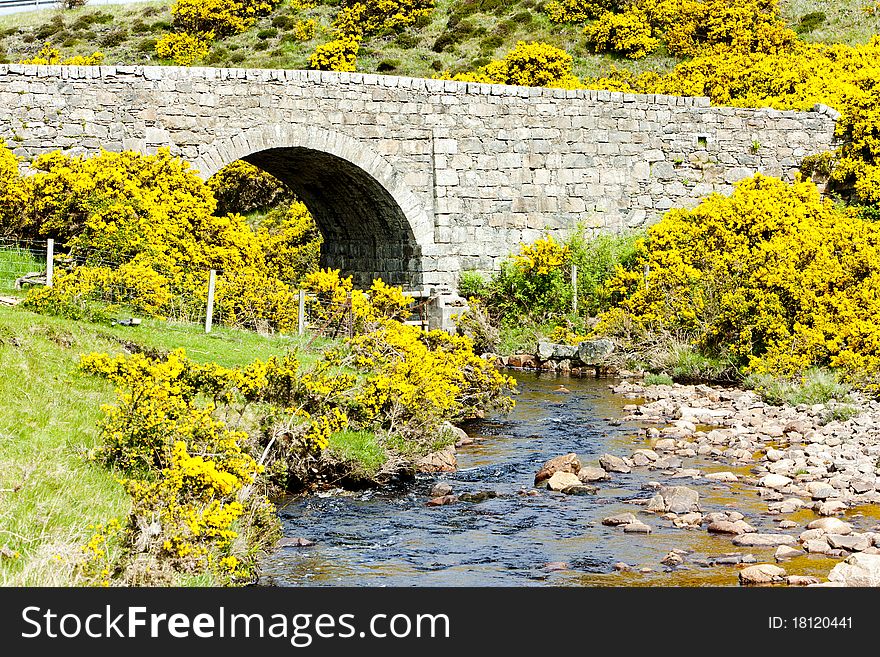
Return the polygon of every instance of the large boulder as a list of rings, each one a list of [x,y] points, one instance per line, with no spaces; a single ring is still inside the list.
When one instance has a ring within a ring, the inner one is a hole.
[[[534,483],[538,485],[550,478],[557,472],[565,472],[577,475],[581,468],[581,464],[578,456],[574,453],[570,453],[565,455],[554,457],[546,462],[535,476]]]
[[[830,582],[839,583],[851,587],[880,587],[880,555],[864,554],[852,554],[842,563],[836,565],[830,573],[828,578]]]
[[[577,350],[577,358],[585,365],[593,366],[603,364],[605,360],[614,350],[614,344],[611,340],[604,338],[588,340],[579,343]]]

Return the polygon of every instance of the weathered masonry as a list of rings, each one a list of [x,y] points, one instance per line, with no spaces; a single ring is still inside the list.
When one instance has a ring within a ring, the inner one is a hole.
[[[59,147],[74,152],[129,149],[150,152],[165,146],[190,161],[206,178],[240,157],[274,174],[289,185],[311,209],[325,237],[324,263],[356,275],[360,282],[373,276],[415,287],[454,284],[461,269],[491,270],[522,241],[532,241],[545,232],[565,232],[577,225],[615,231],[656,221],[670,206],[691,206],[711,191],[730,192],[732,183],[757,171],[791,179],[801,157],[832,145],[835,113],[824,107],[805,113],[709,106],[709,99],[626,94],[587,90],[571,91],[332,72],[124,66],[81,67],[0,65],[0,135],[25,159]]]

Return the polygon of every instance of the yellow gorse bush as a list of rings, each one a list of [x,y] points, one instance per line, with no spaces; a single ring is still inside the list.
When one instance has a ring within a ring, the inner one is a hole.
[[[29,188],[18,169],[18,158],[6,147],[6,143],[0,138],[0,235],[19,235],[25,232],[26,216],[26,209],[30,201]]]
[[[199,318],[206,305],[208,270],[217,269],[216,317],[219,322],[255,329],[290,331],[297,326],[297,303],[292,289],[305,274],[316,269],[322,239],[305,205],[296,201],[271,212],[253,229],[244,216],[234,213],[217,216],[212,187],[220,193],[226,207],[270,205],[287,194],[271,176],[272,185],[261,185],[268,174],[255,178],[249,164],[241,176],[237,166],[206,185],[188,165],[162,148],[156,155],[104,152],[92,157],[73,157],[56,152],[41,156],[31,164],[35,174],[23,178],[17,174],[17,162],[9,150],[0,143],[0,232],[25,236],[47,235],[65,243],[70,252],[68,261],[59,262],[54,287],[32,290],[26,303],[34,310],[80,318],[98,313],[93,301],[129,306],[136,312],[155,317]]]
[[[357,56],[360,46],[360,37],[342,36],[327,43],[317,46],[309,60],[309,68],[316,70],[321,70],[345,72],[352,72],[356,70]]]
[[[430,15],[434,7],[434,0],[360,0],[355,2],[345,2],[332,23],[337,38],[316,47],[309,60],[309,68],[317,70],[351,72],[356,70],[357,58],[361,42],[364,38],[405,27],[412,24],[421,17]]]
[[[104,54],[98,51],[88,56],[76,56],[68,58],[62,58],[58,49],[47,42],[34,57],[19,60],[19,64],[54,65],[83,66],[98,66],[103,62]]]
[[[185,32],[179,33],[169,33],[160,38],[156,43],[156,54],[162,59],[172,59],[177,66],[191,66],[205,57],[209,50],[209,44],[214,35],[210,32],[198,36]]]
[[[633,59],[637,59],[647,56],[657,48],[659,41],[652,36],[653,31],[644,14],[638,10],[628,10],[623,13],[605,12],[595,21],[583,28],[587,43],[597,52],[614,52],[625,55]]]
[[[852,379],[875,375],[880,369],[880,244],[880,226],[859,219],[853,210],[836,210],[828,200],[822,200],[814,183],[802,181],[790,184],[758,174],[739,183],[731,197],[711,195],[693,210],[672,210],[650,230],[635,267],[629,272],[621,270],[608,285],[623,297],[620,307],[605,314],[598,330],[612,333],[623,324],[688,333],[703,350],[728,355],[751,371],[790,375],[818,365],[844,369]],[[650,273],[647,286],[641,273],[646,265]]]
[[[543,42],[520,42],[500,60],[496,60],[473,72],[454,75],[451,79],[462,81],[531,86],[542,86],[571,89],[582,87],[579,80],[572,72],[572,57],[565,51]]]

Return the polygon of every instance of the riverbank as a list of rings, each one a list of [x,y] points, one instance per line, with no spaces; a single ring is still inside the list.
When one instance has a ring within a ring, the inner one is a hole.
[[[81,354],[96,351],[119,354],[141,351],[159,354],[178,346],[185,347],[192,358],[202,363],[217,362],[230,367],[250,362],[254,358],[284,354],[297,340],[220,328],[207,337],[197,326],[145,320],[140,327],[110,326],[38,315],[24,310],[0,305],[0,502],[0,585],[69,585],[77,583],[73,565],[82,555],[81,549],[93,532],[91,525],[113,517],[123,518],[128,512],[129,500],[118,480],[120,474],[88,460],[85,455],[100,444],[101,405],[114,402],[113,385],[102,379],[82,375],[77,369]]]

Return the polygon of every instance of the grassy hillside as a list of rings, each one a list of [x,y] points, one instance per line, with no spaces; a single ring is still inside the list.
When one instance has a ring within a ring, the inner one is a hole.
[[[542,40],[565,49],[575,58],[574,72],[580,76],[597,76],[614,66],[639,71],[649,70],[666,71],[676,62],[661,51],[645,59],[634,61],[611,55],[592,55],[586,49],[579,25],[561,25],[550,22],[539,0],[438,0],[433,15],[400,33],[367,39],[358,56],[358,71],[429,77],[443,70],[457,72],[472,70],[507,52],[519,40]],[[86,55],[100,49],[108,64],[159,64],[154,50],[155,40],[171,28],[170,1],[142,4],[34,12],[0,17],[0,56],[11,62],[34,54],[47,42],[59,48],[63,56]],[[317,45],[331,40],[330,24],[338,9],[338,1],[328,0],[312,9],[298,11],[285,1],[273,15],[260,20],[247,32],[215,41],[205,61],[206,65],[228,67],[307,68],[308,58]],[[782,0],[784,18],[808,41],[861,43],[880,31],[880,11],[871,16],[866,13],[867,0]],[[313,39],[297,42],[293,30],[298,20],[315,19],[318,26]],[[812,19],[802,20],[811,13]]]
[[[206,337],[197,326],[146,321],[142,326],[129,328],[104,326],[43,316],[0,305],[0,439],[0,585],[60,585],[71,583],[71,561],[91,534],[88,524],[126,515],[130,501],[112,472],[85,459],[84,454],[98,443],[102,404],[114,401],[113,385],[100,378],[82,375],[76,370],[80,354],[94,351],[120,353],[135,346],[163,351],[183,346],[194,360],[234,366],[285,352],[298,341],[294,338],[262,337],[254,333],[221,329]]]

